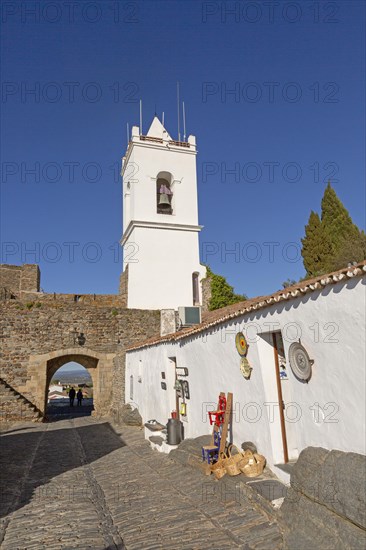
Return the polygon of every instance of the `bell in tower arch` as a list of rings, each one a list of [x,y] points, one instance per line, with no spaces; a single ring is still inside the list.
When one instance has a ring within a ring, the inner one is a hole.
[[[158,193],[157,200],[157,212],[165,214],[172,214],[172,196],[173,194],[170,188],[169,182],[164,179],[159,178],[157,182],[157,189]]]
[[[170,201],[168,195],[164,193],[160,193],[159,197],[159,201],[158,206],[160,209],[164,209],[164,210],[172,208],[171,207]]]

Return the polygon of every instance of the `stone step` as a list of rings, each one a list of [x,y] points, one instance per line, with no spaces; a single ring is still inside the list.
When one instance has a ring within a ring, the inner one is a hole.
[[[9,385],[2,379],[0,379],[0,410],[1,418],[8,420],[21,420],[28,419],[34,421],[42,420],[42,417],[37,409],[37,407],[31,403],[22,395]]]
[[[3,396],[0,396],[0,404],[10,403],[14,403],[16,400],[12,400],[11,398]]]
[[[7,401],[11,401],[18,400],[22,397],[20,395],[16,395],[9,393],[11,394],[4,395],[4,394],[0,396],[0,400]]]

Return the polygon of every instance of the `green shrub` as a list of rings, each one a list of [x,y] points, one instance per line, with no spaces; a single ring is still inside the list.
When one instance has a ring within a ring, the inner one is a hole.
[[[207,278],[211,279],[211,298],[209,304],[209,309],[210,311],[214,310],[239,302],[246,300],[248,298],[244,295],[240,295],[235,293],[233,287],[227,283],[226,279],[222,276],[213,273],[210,268],[206,265],[207,271]]]

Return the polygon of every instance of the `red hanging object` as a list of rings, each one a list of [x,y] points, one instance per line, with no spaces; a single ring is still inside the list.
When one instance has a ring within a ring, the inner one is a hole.
[[[208,411],[209,421],[210,421],[210,425],[214,424],[218,427],[219,427],[224,423],[224,419],[226,407],[226,397],[224,396],[219,396],[219,409],[215,411]]]

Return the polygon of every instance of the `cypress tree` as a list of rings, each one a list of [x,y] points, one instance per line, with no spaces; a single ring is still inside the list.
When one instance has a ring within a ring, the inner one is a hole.
[[[337,254],[334,256],[332,264],[332,270],[336,270],[346,266],[350,263],[359,262],[366,259],[366,234],[362,231],[355,237],[347,237],[341,244]]]
[[[353,223],[351,217],[331,186],[329,182],[325,190],[321,203],[321,219],[323,227],[327,229],[332,239],[332,243],[334,247],[334,252],[337,252],[340,246],[345,239],[349,237],[354,237],[358,236],[359,232],[358,228]]]
[[[331,260],[329,266],[329,270],[335,270],[347,266],[348,262],[361,261],[365,256],[365,239],[364,235],[353,222],[347,210],[344,206],[331,186],[329,182],[325,190],[321,205],[321,223],[325,233],[329,235],[331,243]]]
[[[302,240],[302,252],[304,266],[308,277],[314,277],[323,273],[329,270],[331,265],[332,248],[331,241],[328,234],[325,230],[317,213],[311,211],[308,223],[305,227],[305,236]]]
[[[306,278],[312,277],[342,268],[353,262],[358,262],[366,259],[366,235],[353,222],[348,212],[329,183],[325,190],[321,203],[321,219],[317,213],[312,211],[305,229],[305,236],[302,240],[302,253],[304,266],[306,270]]]

